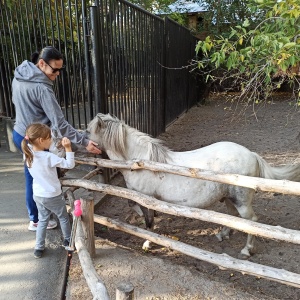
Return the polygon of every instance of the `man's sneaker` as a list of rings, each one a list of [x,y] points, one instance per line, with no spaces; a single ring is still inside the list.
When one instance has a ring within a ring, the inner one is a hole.
[[[53,229],[57,227],[57,223],[54,219],[50,219],[52,220],[49,220],[48,224],[47,229]],[[36,223],[32,221],[30,221],[28,228],[28,230],[32,231],[36,231],[37,229],[38,223]]]
[[[30,221],[28,228],[28,230],[32,231],[36,231],[37,229],[38,223],[36,223],[32,221]]]
[[[43,254],[43,251],[45,250],[39,250],[35,249],[34,252],[34,257],[37,258],[41,258]]]
[[[50,219],[48,223],[47,229],[53,229],[57,227],[57,223],[54,219]]]

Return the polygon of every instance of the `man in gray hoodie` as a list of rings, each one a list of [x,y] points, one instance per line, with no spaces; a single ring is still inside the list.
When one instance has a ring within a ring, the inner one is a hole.
[[[32,55],[32,63],[26,60],[15,69],[12,85],[12,97],[16,113],[16,118],[13,133],[13,140],[17,147],[21,150],[21,143],[25,136],[26,127],[33,123],[42,123],[59,130],[62,136],[67,137],[72,143],[82,145],[90,152],[96,154],[101,154],[101,150],[97,148],[97,144],[89,140],[70,125],[65,119],[62,111],[57,101],[53,88],[53,82],[60,73],[63,67],[63,56],[56,48],[49,46],[42,49],[40,53],[37,52]],[[38,211],[35,203],[33,199],[32,184],[32,178],[25,165],[26,199],[26,204],[30,221],[28,229],[32,231],[36,231],[38,220]],[[57,225],[54,220],[50,220],[47,229],[55,228]]]

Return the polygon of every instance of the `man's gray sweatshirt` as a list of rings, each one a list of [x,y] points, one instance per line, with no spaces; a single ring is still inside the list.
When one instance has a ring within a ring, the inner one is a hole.
[[[57,100],[53,90],[53,83],[36,65],[26,60],[15,69],[13,82],[12,83],[12,99],[15,106],[16,116],[14,130],[22,136],[25,136],[25,133],[27,126],[33,123],[42,123],[47,125],[52,128],[59,129],[61,135],[69,138],[72,143],[82,145],[86,147],[88,144],[88,140],[71,126],[65,119]]]

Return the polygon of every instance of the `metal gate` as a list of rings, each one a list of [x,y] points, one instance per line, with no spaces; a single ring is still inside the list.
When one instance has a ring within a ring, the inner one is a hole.
[[[162,19],[124,0],[97,0],[91,7],[89,1],[51,0],[18,0],[0,5],[0,116],[14,119],[14,109],[11,99],[11,84],[14,69],[25,59],[30,60],[31,53],[48,45],[54,45],[64,54],[66,69],[58,78],[55,84],[55,92],[67,120],[76,128],[84,128],[97,112],[111,113],[124,120],[130,125],[142,131],[155,136],[164,131],[167,125],[182,113],[199,101],[201,96],[196,81],[185,67],[194,56],[196,40],[187,29],[168,19]]]

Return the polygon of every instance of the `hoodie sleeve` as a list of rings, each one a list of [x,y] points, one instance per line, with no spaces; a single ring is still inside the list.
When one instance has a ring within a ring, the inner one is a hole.
[[[41,85],[41,97],[40,99],[41,105],[44,111],[51,123],[51,126],[59,129],[62,135],[70,139],[71,143],[83,145],[85,148],[88,144],[89,140],[85,138],[85,136],[72,127],[66,120],[58,103],[56,97],[52,88],[45,85]]]

